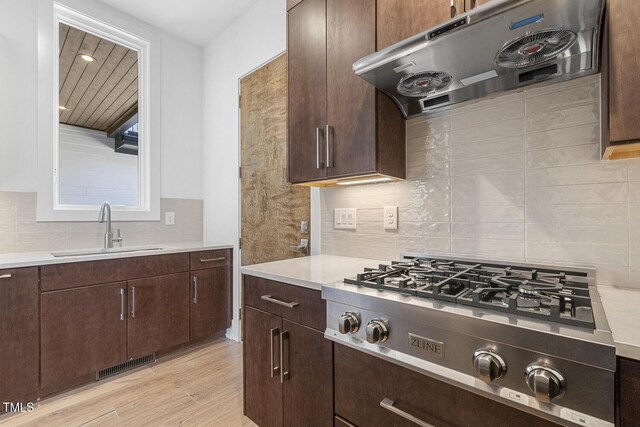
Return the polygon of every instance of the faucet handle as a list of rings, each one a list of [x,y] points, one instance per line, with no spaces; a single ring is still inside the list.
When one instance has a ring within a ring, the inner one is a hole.
[[[121,244],[122,246],[122,242],[123,240],[121,236],[121,231],[119,228],[115,230],[116,237],[114,237],[112,238],[113,242],[117,242]]]

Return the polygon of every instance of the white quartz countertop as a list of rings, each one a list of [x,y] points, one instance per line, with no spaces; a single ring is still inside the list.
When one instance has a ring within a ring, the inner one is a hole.
[[[15,253],[0,254],[0,269],[17,268],[43,265],[56,264],[111,259],[126,258],[139,256],[158,255],[206,250],[225,249],[233,248],[233,245],[221,245],[209,244],[201,242],[182,242],[175,243],[125,247],[116,247],[109,250],[111,252],[89,255],[81,255],[58,257],[53,256],[52,253],[68,253],[85,251],[89,249],[83,249],[64,251]],[[116,252],[120,250],[134,250],[126,252]],[[162,248],[153,250],[150,248]]]
[[[617,355],[633,359],[640,360],[640,309],[640,290],[629,289],[605,286],[599,286],[598,289],[603,307],[615,342]]]
[[[346,277],[353,276],[367,267],[376,267],[381,263],[388,263],[388,262],[369,259],[354,258],[330,255],[314,255],[286,260],[246,266],[241,268],[241,273],[317,290],[321,290],[322,285],[342,280]]]

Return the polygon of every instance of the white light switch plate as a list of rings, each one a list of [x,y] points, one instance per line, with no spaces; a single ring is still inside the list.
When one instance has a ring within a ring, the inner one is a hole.
[[[389,230],[396,230],[398,227],[398,206],[384,206],[384,229]]]
[[[334,229],[348,229],[355,230],[356,228],[357,219],[356,208],[336,208],[334,211]]]
[[[175,225],[175,212],[165,212],[165,225]]]

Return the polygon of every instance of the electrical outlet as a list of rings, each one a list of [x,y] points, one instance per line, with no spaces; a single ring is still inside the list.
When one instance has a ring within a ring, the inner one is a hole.
[[[389,230],[396,230],[398,227],[398,206],[384,206],[384,229]]]
[[[336,208],[334,212],[334,229],[345,229],[354,230],[356,229],[357,219],[356,208]]]
[[[175,212],[165,212],[165,225],[175,225]]]

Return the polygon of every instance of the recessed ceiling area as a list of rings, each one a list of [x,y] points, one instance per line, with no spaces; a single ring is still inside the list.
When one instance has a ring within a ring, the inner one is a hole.
[[[178,2],[172,1],[144,0],[99,0],[103,3],[155,26],[176,36],[195,44],[203,46],[210,41],[220,32],[235,21],[247,10],[258,1],[256,0],[182,0]]]
[[[59,119],[60,123],[108,132],[119,123],[127,120],[137,113],[138,103],[138,53],[125,47],[91,34],[64,24],[59,26]]]

